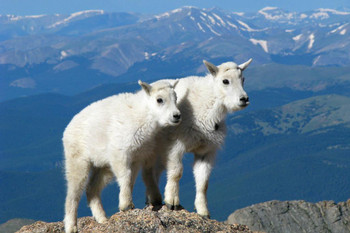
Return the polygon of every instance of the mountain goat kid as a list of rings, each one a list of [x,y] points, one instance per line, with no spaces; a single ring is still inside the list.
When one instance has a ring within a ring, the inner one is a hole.
[[[249,104],[249,99],[243,88],[244,81],[243,72],[251,62],[252,58],[246,62],[240,65],[231,62],[227,62],[217,66],[205,61],[204,62],[210,73],[205,77],[192,76],[179,79],[178,83],[175,89],[178,97],[178,106],[182,114],[182,122],[178,127],[172,128],[165,128],[159,132],[157,137],[159,142],[157,146],[157,153],[160,157],[156,170],[148,169],[143,169],[143,178],[146,184],[146,198],[149,203],[160,201],[153,201],[160,197],[159,190],[154,190],[154,187],[158,188],[157,184],[161,173],[163,169],[167,169],[167,182],[164,195],[164,201],[167,206],[172,209],[181,209],[179,197],[179,181],[182,175],[183,170],[182,159],[184,153],[189,152],[194,154],[194,161],[193,170],[196,186],[195,208],[200,215],[209,217],[206,193],[208,186],[208,181],[216,155],[216,151],[220,148],[224,141],[226,133],[226,127],[225,120],[227,113],[229,113],[243,109]]]
[[[142,90],[134,94],[130,93],[125,93],[109,97],[91,104],[75,116],[64,131],[63,139],[67,185],[67,193],[65,205],[65,216],[64,220],[66,232],[77,232],[77,210],[81,195],[87,181],[86,193],[89,206],[96,221],[100,223],[107,221],[100,197],[102,189],[115,177],[120,188],[119,199],[119,208],[122,212],[135,207],[132,201],[132,190],[139,167],[150,167],[156,158],[154,154],[155,138],[157,131],[163,127],[179,125],[181,118],[180,112],[176,106],[176,95],[174,89],[176,82],[171,86],[169,82],[161,81],[152,85],[139,81]]]

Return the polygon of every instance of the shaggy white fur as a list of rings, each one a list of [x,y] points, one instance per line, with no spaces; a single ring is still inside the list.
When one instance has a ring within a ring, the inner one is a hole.
[[[193,76],[180,79],[175,89],[178,97],[178,106],[182,114],[183,120],[178,127],[162,129],[157,136],[158,145],[155,152],[160,156],[156,170],[148,169],[143,169],[143,175],[146,186],[146,197],[149,203],[159,203],[160,194],[157,184],[159,180],[159,176],[163,169],[167,169],[167,183],[165,188],[164,199],[165,204],[174,209],[181,208],[179,197],[179,181],[182,176],[183,167],[182,160],[184,153],[189,152],[194,153],[194,161],[193,170],[196,186],[195,208],[200,215],[209,217],[209,212],[207,206],[206,192],[208,187],[208,181],[213,165],[217,151],[224,142],[226,131],[225,119],[227,114],[245,108],[249,103],[249,99],[243,88],[244,78],[242,72],[249,65],[252,59],[240,65],[231,62],[223,63],[217,67],[209,62],[204,62],[210,73],[204,77]]]
[[[142,90],[134,94],[125,93],[109,97],[91,104],[75,116],[65,130],[63,139],[67,185],[67,193],[65,207],[65,232],[77,232],[77,211],[79,200],[87,182],[86,192],[89,205],[97,222],[102,223],[107,220],[101,203],[100,194],[105,185],[115,177],[120,188],[119,199],[119,209],[124,211],[135,207],[132,201],[132,191],[136,176],[140,166],[147,168],[153,165],[156,158],[154,151],[155,143],[154,139],[159,129],[180,124],[181,117],[180,112],[176,106],[176,95],[174,89],[176,82],[172,85],[168,82],[164,81],[149,85],[139,80]]]

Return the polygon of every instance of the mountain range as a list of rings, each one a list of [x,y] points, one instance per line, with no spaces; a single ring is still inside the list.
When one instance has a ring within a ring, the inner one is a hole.
[[[0,84],[1,88],[0,101],[22,96],[46,92],[54,92],[64,94],[75,94],[92,88],[102,83],[157,79],[166,76],[173,77],[206,72],[201,60],[205,59],[215,63],[227,60],[243,62],[252,57],[255,65],[272,63],[314,66],[348,66],[350,62],[350,47],[349,42],[350,12],[327,9],[320,9],[303,13],[289,12],[273,7],[266,7],[254,13],[227,12],[220,9],[202,9],[194,7],[184,7],[157,15],[146,15],[127,13],[112,13],[99,10],[82,11],[69,15],[42,15],[26,16],[0,15]],[[83,82],[81,76],[85,77]]]

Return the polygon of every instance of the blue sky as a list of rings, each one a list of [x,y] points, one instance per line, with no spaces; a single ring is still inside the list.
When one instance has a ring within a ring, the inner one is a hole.
[[[206,8],[217,7],[231,11],[241,11],[245,12],[250,11],[256,11],[266,6],[276,6],[289,11],[304,11],[321,8],[329,8],[338,9],[345,8],[350,9],[350,0],[218,0],[214,1],[204,0],[0,0],[0,14],[30,15],[37,14],[71,13],[83,10],[94,9],[102,9],[108,11],[119,12],[123,11],[130,12],[148,13],[150,14],[163,12],[183,6],[196,6],[202,8]]]

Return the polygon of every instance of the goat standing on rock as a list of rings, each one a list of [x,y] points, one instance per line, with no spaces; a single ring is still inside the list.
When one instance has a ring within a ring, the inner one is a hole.
[[[183,169],[182,160],[184,153],[189,152],[194,153],[194,161],[193,170],[196,186],[195,208],[200,215],[209,217],[206,193],[208,186],[208,182],[215,158],[217,149],[223,144],[226,133],[225,119],[227,114],[236,111],[243,109],[249,104],[249,99],[243,88],[244,81],[243,72],[251,62],[252,58],[246,62],[240,65],[231,62],[227,62],[217,66],[205,61],[204,62],[210,73],[205,77],[192,76],[180,79],[175,89],[178,97],[178,106],[182,114],[183,121],[178,127],[170,128],[165,128],[158,133],[157,140],[159,143],[156,149],[156,153],[160,156],[156,169],[151,169],[144,168],[143,172],[143,176],[146,186],[146,198],[148,203],[152,204],[161,202],[161,196],[158,188],[159,176],[165,168],[167,171],[167,182],[164,195],[164,201],[167,206],[172,209],[181,209],[179,197],[179,181],[182,175]]]
[[[77,232],[77,210],[80,198],[87,182],[86,192],[89,206],[96,221],[102,223],[107,221],[100,197],[102,190],[115,176],[120,187],[119,200],[119,209],[123,211],[134,208],[132,200],[132,190],[138,171],[141,166],[147,169],[152,166],[156,158],[154,151],[156,134],[162,127],[179,125],[181,118],[180,112],[176,106],[176,95],[174,89],[176,82],[172,85],[168,82],[162,81],[152,85],[139,81],[139,83],[143,89],[135,94],[126,93],[109,97],[91,104],[74,117],[65,130],[63,139],[67,185],[67,193],[65,207],[65,232]]]

